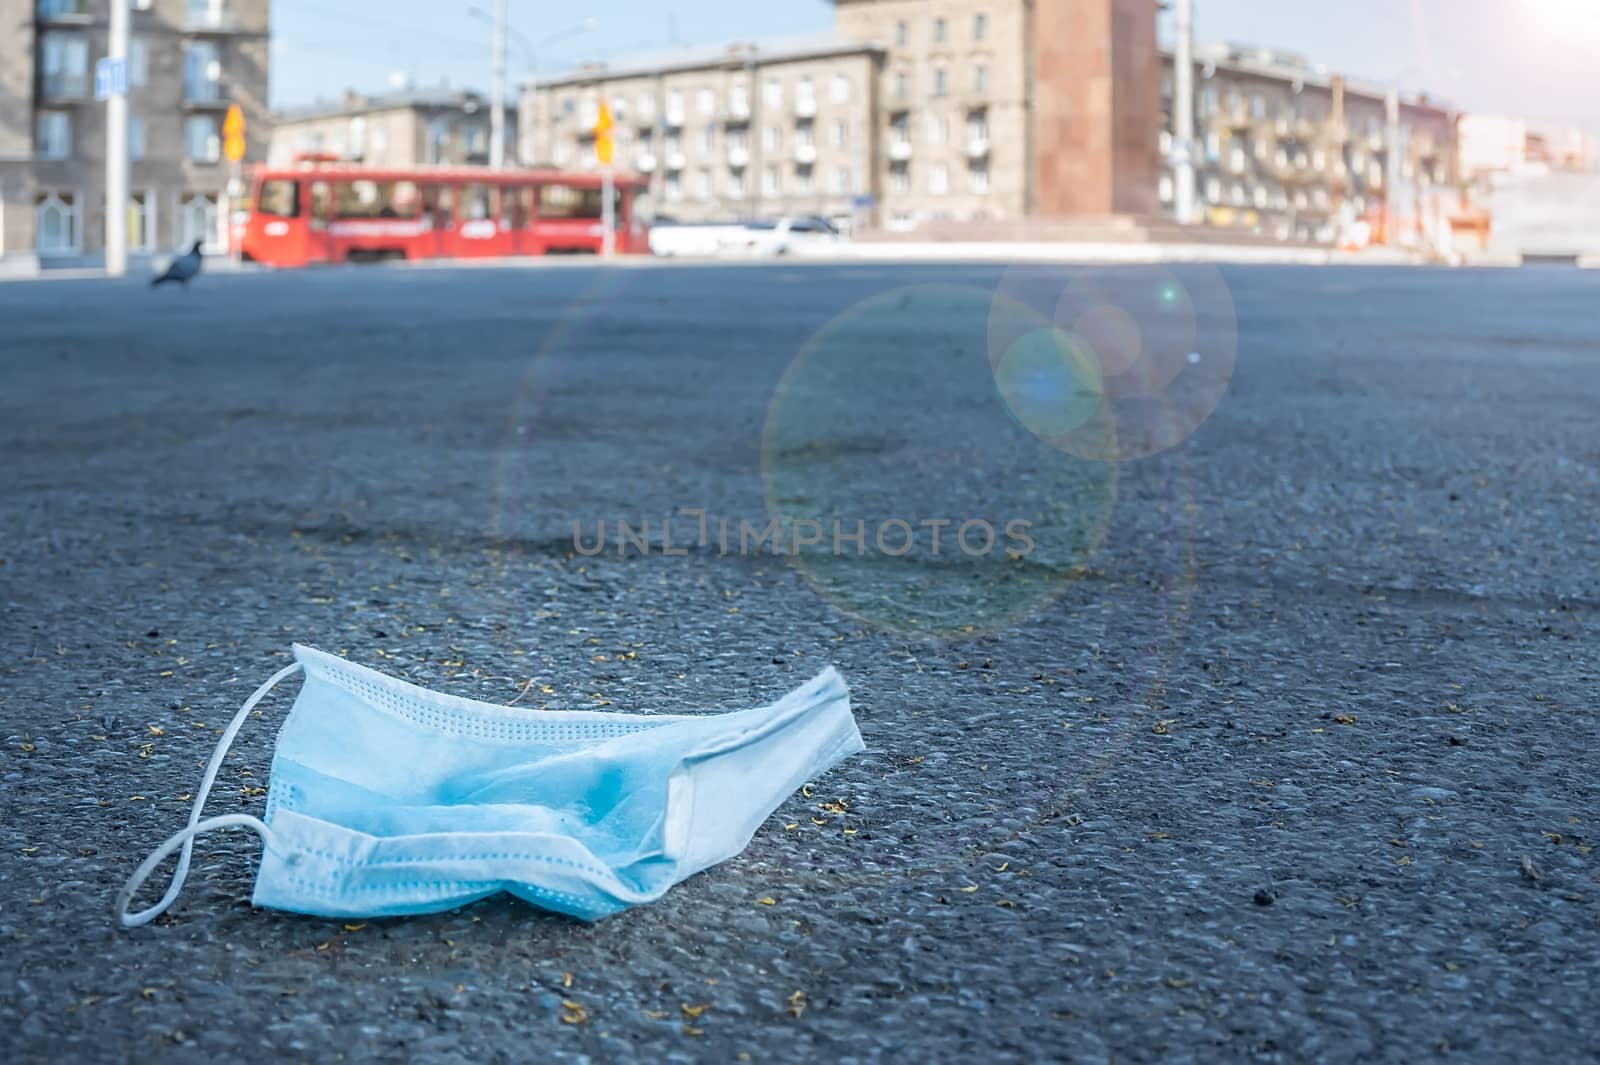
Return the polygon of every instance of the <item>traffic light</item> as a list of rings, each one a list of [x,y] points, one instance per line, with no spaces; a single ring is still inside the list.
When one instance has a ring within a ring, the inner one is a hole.
[[[244,137],[245,123],[239,104],[231,104],[228,110],[223,126],[224,142],[223,149],[225,157],[231,162],[237,162],[242,158],[245,148]]]
[[[614,124],[610,109],[606,101],[600,101],[593,129],[595,154],[599,163],[607,166],[612,163],[614,156],[614,141],[612,135]]]

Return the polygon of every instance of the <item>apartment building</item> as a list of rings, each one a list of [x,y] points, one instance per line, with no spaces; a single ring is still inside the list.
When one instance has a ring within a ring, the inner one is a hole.
[[[881,154],[874,118],[883,51],[879,46],[828,39],[683,51],[666,58],[604,67],[590,64],[572,74],[524,87],[519,110],[524,164],[576,168],[596,168],[593,129],[602,99],[612,111],[616,165],[649,177],[654,214],[689,220],[787,214],[818,214],[844,219],[882,194],[874,162]]]
[[[530,160],[566,166],[593,166],[591,122],[599,98],[611,99],[625,145],[618,163],[653,174],[659,212],[685,218],[810,213],[854,217],[893,230],[961,223],[1112,213],[1151,217],[1172,213],[1172,56],[1156,44],[1154,0],[834,0],[836,27],[828,39],[803,46],[754,44],[610,67],[598,65],[524,89],[521,117]],[[1195,80],[1197,191],[1204,223],[1305,240],[1332,240],[1342,223],[1383,201],[1387,153],[1386,91],[1326,72],[1292,53],[1215,44],[1197,48]],[[1424,96],[1400,99],[1401,183],[1407,193],[1456,180],[1454,115]],[[818,119],[771,110],[756,116],[768,100],[820,99]],[[848,175],[846,195],[816,181],[835,169]],[[815,144],[816,162],[805,163],[784,148]],[[835,127],[846,132],[836,161],[834,140],[817,136]],[[841,74],[852,90],[822,92]]]
[[[246,162],[266,157],[269,0],[131,0],[129,67],[130,253],[135,256],[179,247],[198,239],[217,250],[223,245],[229,167],[221,153],[221,127],[229,104],[239,103],[246,120]],[[94,63],[108,53],[108,0],[0,0],[0,153],[0,272],[32,272],[42,264],[103,262],[106,208],[104,191],[105,105],[94,99]]]
[[[267,158],[273,165],[285,165],[301,154],[330,155],[342,160],[377,167],[410,167],[427,164],[487,164],[490,152],[491,102],[476,92],[440,88],[432,89],[404,88],[388,94],[365,96],[349,90],[337,105],[303,108],[276,116]],[[516,158],[516,108],[506,107],[507,158]]]
[[[1195,49],[1195,137],[1196,201],[1205,224],[1249,229],[1283,239],[1332,240],[1343,222],[1366,215],[1385,200],[1388,153],[1387,91],[1325,72],[1294,53],[1235,45],[1202,45]],[[1455,183],[1457,174],[1454,114],[1423,96],[1402,96],[1399,101],[1400,197],[1411,201],[1424,190]],[[1173,208],[1172,135],[1173,58],[1165,49],[1162,56],[1159,202],[1169,214]]]

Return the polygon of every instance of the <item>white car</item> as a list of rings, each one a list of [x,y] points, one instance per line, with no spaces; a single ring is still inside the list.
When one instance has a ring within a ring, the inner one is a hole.
[[[743,233],[734,235],[734,245],[722,248],[723,252],[757,257],[780,256],[794,254],[799,255],[824,251],[841,243],[846,239],[827,219],[814,216],[802,216],[750,222],[745,225]]]

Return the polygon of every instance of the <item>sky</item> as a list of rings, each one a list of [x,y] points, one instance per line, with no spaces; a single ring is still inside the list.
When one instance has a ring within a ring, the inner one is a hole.
[[[1295,51],[1330,70],[1373,82],[1396,81],[1408,90],[1425,90],[1467,111],[1512,114],[1600,131],[1600,0],[1195,0],[1197,38],[1204,41],[1234,41]],[[370,93],[384,90],[399,73],[419,84],[487,89],[490,76],[490,23],[472,14],[472,0],[273,0],[272,104],[281,108],[337,98],[347,87]],[[828,0],[593,0],[562,4],[544,0],[508,0],[513,37],[508,47],[508,78],[514,86],[536,73],[555,74],[586,60],[618,60],[643,51],[828,31],[833,19]],[[476,0],[480,10],[492,9],[493,0]],[[585,17],[595,20],[592,30],[579,28]]]

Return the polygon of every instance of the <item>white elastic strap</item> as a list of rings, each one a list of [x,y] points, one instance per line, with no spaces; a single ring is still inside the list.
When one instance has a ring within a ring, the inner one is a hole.
[[[116,900],[115,913],[122,928],[134,928],[149,923],[168,909],[176,899],[188,875],[195,836],[213,829],[234,826],[248,826],[261,837],[264,844],[270,842],[270,830],[259,818],[246,814],[226,814],[201,820],[202,809],[228,750],[251,710],[279,682],[302,667],[296,662],[278,671],[246,700],[219,739],[196,795],[187,826],[169,838],[147,857],[128,879]],[[159,903],[139,913],[129,914],[128,909],[135,894],[159,864],[181,846],[182,852],[169,887]]]

